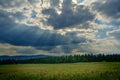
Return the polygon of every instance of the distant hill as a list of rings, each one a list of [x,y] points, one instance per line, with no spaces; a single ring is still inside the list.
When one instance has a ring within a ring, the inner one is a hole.
[[[47,58],[49,56],[45,55],[32,55],[30,56],[0,56],[0,60],[25,60],[29,59],[42,58]]]

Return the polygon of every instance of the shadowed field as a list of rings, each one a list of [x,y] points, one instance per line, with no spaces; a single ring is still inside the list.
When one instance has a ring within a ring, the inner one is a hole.
[[[63,64],[20,64],[4,65],[0,65],[0,80],[120,80],[120,62],[99,62],[97,63],[79,63]]]

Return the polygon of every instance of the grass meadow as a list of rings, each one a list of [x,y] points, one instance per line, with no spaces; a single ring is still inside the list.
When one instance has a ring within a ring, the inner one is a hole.
[[[120,80],[120,62],[89,62],[87,63],[75,63],[59,64],[18,64],[4,65],[0,65],[0,80]]]

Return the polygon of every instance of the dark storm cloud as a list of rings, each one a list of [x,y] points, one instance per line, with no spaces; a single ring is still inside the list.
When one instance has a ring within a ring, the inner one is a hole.
[[[97,1],[94,3],[93,4],[94,9],[97,10],[97,11],[102,13],[108,17],[110,17],[114,19],[119,19],[120,17],[120,0],[106,0],[102,1]]]
[[[58,14],[55,9],[51,8],[47,9],[45,9],[41,12],[46,15],[50,15],[50,16],[47,20],[47,22],[48,24],[53,26],[55,30],[56,29],[59,29],[68,27],[72,27],[76,25],[83,24],[89,21],[92,21],[94,18],[94,16],[87,7],[81,5],[79,6],[73,4],[72,1],[73,0],[64,0],[62,4],[62,7],[61,14]]]
[[[10,13],[6,12],[1,10],[0,13],[0,23],[1,21],[0,26],[0,42],[4,43],[8,43],[13,45],[22,46],[32,46],[36,47],[45,46],[54,46],[59,45],[74,44],[81,43],[86,41],[86,38],[85,40],[82,38],[75,37],[71,37],[71,34],[70,33],[66,35],[64,35],[64,36],[55,32],[50,31],[48,30],[44,30],[40,29],[36,26],[29,26],[22,24],[15,23],[15,19],[10,17],[9,16]]]
[[[52,45],[57,45],[66,43],[63,38],[65,38],[59,34],[50,32],[50,31],[45,30],[41,30],[37,27],[29,27],[25,25],[21,24],[17,24],[13,21],[15,21],[14,19],[9,17],[8,13],[3,11],[0,11],[0,23],[1,21],[0,26],[0,41],[2,42],[9,43],[15,45],[28,46],[32,45],[30,46],[37,46]]]

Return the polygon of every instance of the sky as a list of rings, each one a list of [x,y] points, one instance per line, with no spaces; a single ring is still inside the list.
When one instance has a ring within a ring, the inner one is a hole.
[[[97,54],[101,53],[108,54],[120,54],[120,4],[119,6],[120,0],[0,0],[0,55],[38,55],[42,54],[49,55],[54,55],[75,54],[86,54],[92,53]]]

